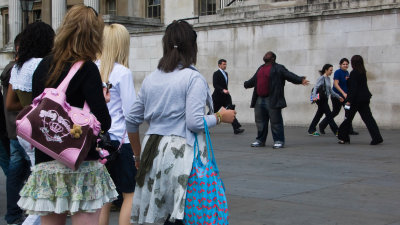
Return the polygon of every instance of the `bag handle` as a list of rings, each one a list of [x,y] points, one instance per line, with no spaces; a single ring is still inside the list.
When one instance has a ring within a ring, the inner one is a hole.
[[[74,63],[72,67],[70,69],[67,75],[57,88],[58,91],[65,93],[68,86],[71,80],[74,76],[78,70],[79,70],[83,63],[83,61],[79,61],[75,63]]]
[[[211,139],[207,123],[204,117],[203,119],[204,123],[204,127],[206,138],[206,143],[208,154],[208,160],[213,162],[215,167],[215,171],[219,171],[216,163],[212,145],[211,140]],[[198,140],[196,132],[195,134],[194,153],[194,160],[196,160],[196,154],[198,160],[202,160],[198,157],[200,157],[200,154]]]
[[[74,63],[67,75],[57,88],[57,91],[65,93],[71,80],[79,69],[80,69],[84,62],[85,61],[79,61],[75,63]],[[85,100],[83,110],[87,112],[90,112],[90,109],[86,101]]]

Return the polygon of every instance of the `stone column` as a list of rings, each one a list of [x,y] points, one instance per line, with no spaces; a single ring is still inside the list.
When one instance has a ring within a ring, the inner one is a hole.
[[[52,28],[56,31],[61,24],[64,17],[66,13],[67,6],[66,5],[66,0],[52,0],[51,6],[52,12],[51,11],[52,17],[51,15],[52,20],[51,25],[52,23]]]
[[[94,9],[99,13],[99,8],[100,10],[99,4],[100,6],[99,0],[84,0],[84,4],[87,6],[89,6],[93,8]]]
[[[9,25],[10,31],[9,35],[10,35],[9,39],[9,43],[8,45],[12,48],[15,37],[22,31],[22,12],[21,5],[19,0],[10,0],[8,1],[9,7]]]

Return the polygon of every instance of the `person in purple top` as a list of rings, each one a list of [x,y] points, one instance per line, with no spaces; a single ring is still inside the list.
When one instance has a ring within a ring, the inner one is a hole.
[[[349,66],[349,60],[346,58],[342,58],[339,63],[340,67],[339,69],[335,71],[333,81],[334,79],[332,90],[338,94],[343,98],[346,99],[348,90],[347,85],[347,80],[349,77],[349,73],[347,70]],[[344,105],[344,103],[339,101],[339,99],[332,97],[331,96],[332,106],[332,115],[331,113],[332,118],[334,118],[339,114],[341,109]],[[325,128],[327,127],[328,123],[329,122],[327,117],[325,117],[319,124],[319,129],[321,134],[325,134]],[[349,133],[351,135],[358,135],[358,132],[354,131],[352,125],[353,124],[350,124]]]

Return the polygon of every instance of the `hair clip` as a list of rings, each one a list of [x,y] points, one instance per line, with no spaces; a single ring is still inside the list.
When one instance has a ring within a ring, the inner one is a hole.
[[[95,14],[96,17],[98,17],[98,13],[97,12],[93,7],[89,6],[86,7],[92,9]]]

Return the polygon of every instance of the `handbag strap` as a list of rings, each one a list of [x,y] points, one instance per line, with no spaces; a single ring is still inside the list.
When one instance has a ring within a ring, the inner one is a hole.
[[[58,91],[61,92],[65,93],[71,80],[79,69],[80,69],[84,61],[79,61],[75,63],[74,63],[67,75],[57,88]],[[90,112],[90,109],[86,101],[85,100],[83,110],[87,112]]]
[[[206,138],[206,143],[208,154],[208,160],[213,162],[215,167],[216,171],[219,171],[216,163],[212,145],[211,140],[211,139],[207,123],[204,117],[203,119],[204,123],[204,127]],[[196,154],[198,160],[202,160],[200,158],[200,154],[198,140],[197,134],[195,133],[194,153],[194,160],[196,160]]]

